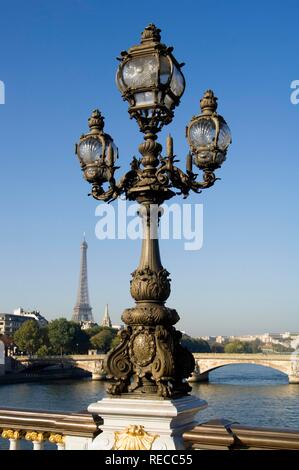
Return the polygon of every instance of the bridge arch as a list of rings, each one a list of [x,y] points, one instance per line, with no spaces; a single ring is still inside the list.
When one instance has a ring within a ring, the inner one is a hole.
[[[209,373],[222,367],[236,364],[240,365],[245,364],[250,364],[263,366],[280,372],[288,376],[290,382],[297,383],[299,382],[298,374],[294,374],[292,367],[292,357],[284,355],[244,354],[194,354],[196,366],[191,381],[196,381],[207,380]]]
[[[288,372],[286,372],[285,368],[284,368],[280,366],[275,366],[267,364],[258,363],[246,362],[227,362],[229,363],[220,364],[211,368],[205,370],[203,373],[209,373],[224,367],[235,365],[253,365],[257,367],[263,367],[277,371],[283,374],[284,375],[288,376]]]

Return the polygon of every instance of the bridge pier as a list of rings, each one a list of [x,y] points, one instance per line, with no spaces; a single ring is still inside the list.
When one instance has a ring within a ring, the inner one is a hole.
[[[104,381],[106,378],[106,374],[102,372],[99,372],[95,371],[97,372],[92,372],[92,380],[99,381]]]
[[[293,375],[289,374],[291,375],[288,375],[289,383],[290,384],[299,384],[299,376]]]
[[[209,374],[208,372],[200,373],[196,371],[194,371],[194,372],[190,378],[189,377],[188,382],[192,383],[209,382]]]

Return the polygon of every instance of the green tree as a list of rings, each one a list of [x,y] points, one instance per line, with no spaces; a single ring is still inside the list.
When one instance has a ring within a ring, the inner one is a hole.
[[[295,349],[291,347],[282,345],[283,344],[274,344],[276,343],[272,344],[272,348],[274,352],[283,353],[293,352]]]
[[[119,336],[117,334],[113,339],[111,343],[111,349],[115,347],[119,344],[120,344],[121,340]]]
[[[262,351],[261,348],[261,344],[262,344],[260,340],[258,339],[255,340],[251,342],[245,343],[245,352],[248,353],[252,353],[254,354],[259,353]]]
[[[50,355],[50,351],[48,347],[44,344],[40,346],[36,353],[37,356],[42,357]]]
[[[93,337],[94,336],[100,332],[103,328],[102,326],[96,325],[90,328],[86,329],[85,332],[89,338]]]
[[[225,353],[235,353],[239,354],[247,352],[246,349],[247,348],[246,343],[236,340],[234,341],[230,342],[225,345],[224,350]]]
[[[115,330],[111,328],[102,328],[101,331],[91,338],[90,341],[91,345],[102,353],[107,353],[111,348],[112,342],[116,335],[116,330]]]
[[[224,353],[224,346],[221,344],[216,342],[211,345],[211,352],[214,353]]]
[[[90,345],[90,339],[88,335],[85,330],[82,330],[78,324],[75,324],[75,332],[74,337],[72,341],[71,348],[71,352],[75,354],[82,354],[87,353],[88,350]]]
[[[181,341],[181,345],[186,348],[191,352],[196,353],[200,353],[200,352],[204,353],[207,352],[207,353],[211,352],[211,350],[209,344],[204,340],[200,338],[193,338],[189,336],[184,334],[182,337]]]
[[[78,334],[78,327],[80,330],[80,326],[74,322],[69,321],[64,318],[60,318],[52,321],[48,324],[48,336],[50,345],[54,353],[58,353],[62,355],[64,353],[69,353],[73,350],[75,342],[76,334]]]
[[[29,355],[35,354],[43,342],[41,329],[39,327],[38,323],[34,320],[26,320],[21,326],[14,334],[14,341],[17,346],[21,351],[25,352]]]

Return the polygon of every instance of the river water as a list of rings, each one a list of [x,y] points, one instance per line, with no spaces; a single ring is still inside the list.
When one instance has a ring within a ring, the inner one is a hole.
[[[221,368],[210,373],[210,383],[192,384],[194,394],[207,401],[209,406],[198,414],[198,421],[202,423],[212,419],[224,418],[241,424],[268,427],[299,428],[299,384],[290,385],[285,375],[269,368],[247,364],[249,365],[232,365]],[[0,385],[0,407],[8,407],[60,411],[82,411],[91,403],[97,401],[105,395],[106,383],[89,379],[81,379],[79,380],[64,380],[22,384]]]

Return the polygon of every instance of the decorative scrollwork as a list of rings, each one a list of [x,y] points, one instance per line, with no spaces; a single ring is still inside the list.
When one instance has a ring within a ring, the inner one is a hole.
[[[127,390],[127,386],[129,385],[129,379],[132,369],[132,365],[129,359],[128,348],[129,341],[131,333],[130,326],[128,328],[119,332],[121,342],[109,352],[106,358],[105,363],[105,368],[110,378],[114,378],[117,382],[110,385],[107,389],[108,393],[117,394],[121,393]]]

